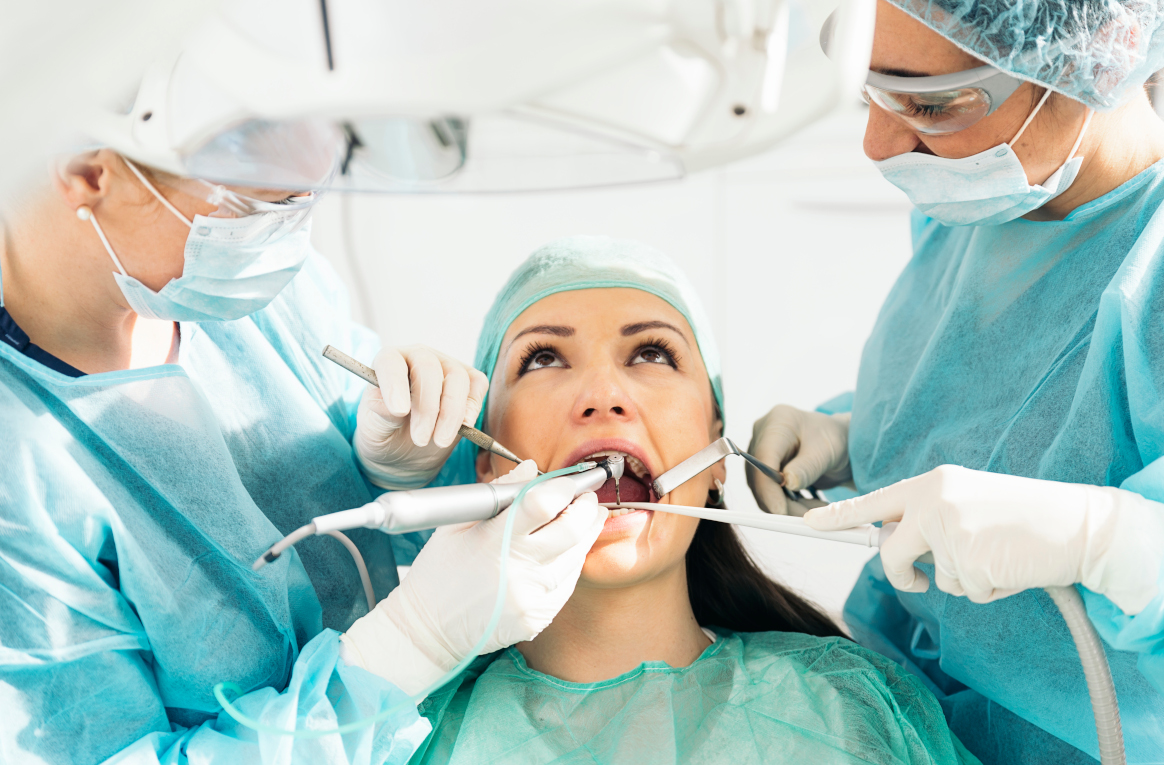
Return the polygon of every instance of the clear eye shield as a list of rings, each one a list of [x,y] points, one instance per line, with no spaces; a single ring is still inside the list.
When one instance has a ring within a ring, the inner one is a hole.
[[[1023,81],[989,65],[948,74],[929,76],[897,76],[870,71],[861,89],[862,99],[893,114],[920,133],[928,135],[947,135],[970,127],[991,114],[1021,85]],[[821,46],[826,55],[830,55],[836,13],[826,20],[821,32]]]

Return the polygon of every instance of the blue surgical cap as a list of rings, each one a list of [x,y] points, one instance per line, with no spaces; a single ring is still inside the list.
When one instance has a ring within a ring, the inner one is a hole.
[[[604,288],[629,288],[644,291],[663,299],[682,314],[693,331],[719,410],[723,412],[723,400],[720,358],[707,316],[692,285],[674,262],[661,252],[637,242],[596,236],[576,236],[557,240],[535,251],[511,275],[487,314],[478,341],[474,365],[492,380],[502,339],[510,326],[526,309],[548,296],[565,291]],[[474,460],[477,448],[467,441],[461,441],[437,482],[443,484],[475,482]],[[483,406],[477,427],[484,427],[486,405]]]
[[[1016,77],[1050,88],[1098,110],[1109,110],[1122,104],[1134,89],[1142,86],[1158,70],[1164,67],[1164,7],[1155,0],[888,0],[969,53]]]

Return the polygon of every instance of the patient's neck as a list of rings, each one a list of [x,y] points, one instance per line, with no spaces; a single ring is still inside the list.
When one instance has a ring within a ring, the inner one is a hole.
[[[710,643],[695,619],[688,596],[685,565],[681,560],[678,565],[647,581],[632,586],[613,589],[588,587],[581,582],[570,599],[551,624],[536,638],[517,646],[531,668],[569,682],[588,683],[609,679],[632,670],[645,661],[662,661],[676,668],[690,665]]]

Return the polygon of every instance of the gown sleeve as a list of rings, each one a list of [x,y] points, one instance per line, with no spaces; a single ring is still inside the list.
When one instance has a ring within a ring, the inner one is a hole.
[[[1164,307],[1164,279],[1159,278],[1162,247],[1157,225],[1146,230],[1132,248],[1116,277],[1102,295],[1091,346],[1100,348],[1107,379],[1112,398],[1127,400],[1112,428],[1136,451],[1142,468],[1125,479],[1118,486],[1158,503],[1160,512],[1164,513],[1164,407],[1161,395],[1164,385],[1164,323],[1159,320]],[[1137,615],[1129,616],[1103,596],[1079,587],[1089,616],[1102,638],[1114,649],[1138,652],[1137,668],[1156,689],[1164,694],[1164,569],[1157,576],[1157,596]],[[1160,224],[1158,212],[1153,223]]]
[[[244,716],[281,729],[328,729],[394,709],[386,719],[347,734],[299,739],[276,734],[259,734],[221,712],[168,709],[159,690],[156,661],[149,634],[133,605],[118,591],[118,567],[103,565],[106,535],[94,528],[92,550],[78,549],[50,531],[12,513],[5,513],[8,537],[0,546],[0,658],[0,761],[16,763],[166,763],[173,764],[262,763],[269,765],[308,763],[347,763],[365,765],[407,762],[431,729],[404,692],[375,675],[341,662],[337,632],[324,630],[307,643],[292,664],[290,682],[279,692],[276,678],[233,701]],[[195,634],[207,628],[196,619],[189,623],[189,672],[197,679],[200,651],[239,651],[237,634]],[[12,484],[0,488],[0,508],[12,500]],[[238,656],[240,666],[257,663]],[[247,613],[240,610],[235,619],[246,620]]]
[[[419,717],[405,692],[362,669],[346,666],[339,657],[338,633],[326,629],[306,646],[296,662],[289,687],[281,693],[269,687],[250,692],[232,702],[241,714],[273,729],[324,730],[389,712],[384,720],[343,735],[333,734],[316,738],[297,738],[270,732],[259,733],[238,722],[223,711],[217,717],[191,729],[173,725],[170,732],[156,731],[143,736],[109,759],[105,763],[171,763],[178,765],[252,762],[266,765],[310,763],[393,764],[406,763],[429,734],[430,727],[426,719]]]

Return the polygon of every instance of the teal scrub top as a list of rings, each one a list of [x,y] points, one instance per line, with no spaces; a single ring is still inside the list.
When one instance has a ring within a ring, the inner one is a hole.
[[[912,220],[914,255],[889,294],[864,349],[852,408],[850,455],[857,489],[865,493],[946,464],[1048,480],[1120,487],[1164,503],[1164,197],[1164,161],[1056,222],[1018,220],[1001,225],[949,227],[915,213]],[[1098,751],[1095,727],[1078,655],[1061,615],[1043,590],[1032,590],[983,606],[932,588],[924,594],[899,593],[888,584],[876,557],[865,569],[846,606],[845,618],[859,641],[910,667],[939,695],[953,729],[984,762],[1063,763],[1092,762]],[[1164,762],[1164,589],[1139,616],[1128,617],[1105,598],[1083,590],[1088,612],[1105,641],[1119,699],[1129,762]]]
[[[72,377],[46,367],[9,344],[0,343],[0,523],[0,761],[94,764],[112,757],[125,762],[404,762],[429,728],[407,704],[390,719],[344,738],[301,740],[257,735],[222,714],[211,688],[222,680],[237,683],[247,694],[237,703],[249,715],[276,727],[331,727],[408,701],[403,692],[379,678],[340,662],[338,634],[368,610],[359,577],[349,553],[330,537],[311,538],[255,574],[250,565],[264,549],[317,515],[363,505],[376,493],[358,469],[350,443],[363,382],[319,356],[327,343],[369,360],[379,345],[375,335],[352,322],[342,283],[317,254],[267,308],[239,321],[182,325],[178,365]],[[396,565],[409,562],[421,539],[397,539],[369,529],[349,533],[365,559],[378,598],[398,585]]]

